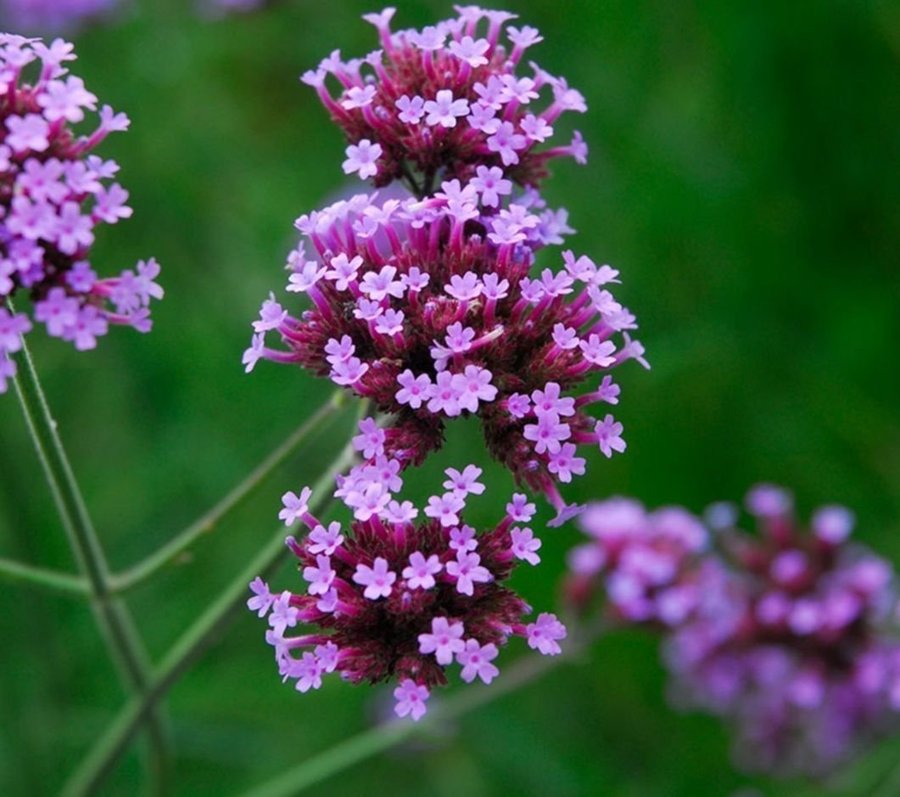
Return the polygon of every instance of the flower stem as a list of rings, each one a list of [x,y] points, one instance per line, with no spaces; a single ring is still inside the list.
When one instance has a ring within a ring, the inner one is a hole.
[[[84,597],[90,595],[90,586],[84,578],[74,575],[45,568],[38,567],[8,559],[0,558],[0,578],[8,582],[19,583],[40,588],[49,591]]]
[[[563,654],[557,657],[527,656],[516,662],[489,686],[482,685],[466,688],[431,708],[425,718],[416,724],[408,719],[388,721],[347,739],[312,757],[297,766],[245,793],[242,797],[291,797],[371,757],[387,750],[422,731],[456,718],[535,681],[562,663],[567,662],[582,652],[588,641],[596,635],[597,631],[591,631],[570,640]]]
[[[213,531],[219,522],[253,493],[268,475],[278,467],[313,433],[321,429],[324,422],[344,405],[346,393],[337,391],[275,450],[270,454],[239,484],[210,510],[150,556],[123,572],[112,576],[111,588],[114,593],[121,593],[145,582],[160,570],[172,563],[202,536]]]
[[[89,586],[92,607],[108,646],[130,691],[139,694],[147,687],[149,669],[147,656],[126,606],[112,595],[109,586],[110,575],[104,554],[70,465],[40,384],[28,347],[24,342],[16,360],[20,366],[14,381],[16,392],[70,545]],[[167,767],[167,744],[164,724],[155,711],[150,717],[151,775],[155,782],[155,791],[162,793]]]
[[[145,692],[125,705],[108,729],[66,783],[63,793],[66,797],[78,797],[95,792],[154,708],[179,678],[222,633],[233,618],[242,610],[248,594],[248,584],[257,575],[265,577],[276,569],[290,554],[284,543],[284,528],[282,525],[266,546],[228,585],[222,593],[175,643],[152,674]],[[321,513],[330,505],[334,476],[349,465],[355,455],[349,441],[313,488],[314,499],[310,503],[310,512]],[[368,402],[362,402],[362,413],[366,411]]]

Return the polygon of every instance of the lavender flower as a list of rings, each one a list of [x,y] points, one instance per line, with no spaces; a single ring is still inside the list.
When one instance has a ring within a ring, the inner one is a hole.
[[[639,502],[623,498],[615,498],[602,502],[589,504],[578,519],[578,525],[592,540],[573,549],[568,557],[571,573],[567,583],[567,593],[573,603],[580,605],[586,602],[601,580],[614,616],[623,622],[652,623],[668,626],[680,624],[693,610],[699,599],[697,587],[690,578],[688,573],[707,544],[707,532],[701,521],[683,509],[672,507],[648,513]]]
[[[554,134],[552,126],[565,111],[585,112],[586,104],[580,93],[531,62],[529,74],[517,73],[527,48],[543,40],[536,28],[504,26],[517,15],[470,6],[455,6],[458,16],[422,30],[390,31],[394,8],[363,17],[377,28],[381,48],[361,58],[343,61],[337,50],[301,78],[315,89],[335,123],[341,127],[350,143],[344,169],[348,172],[358,171],[363,180],[372,176],[377,187],[404,178],[416,195],[432,194],[435,178],[472,180],[479,165],[496,170],[521,185],[536,185],[546,174],[546,163],[554,157],[573,156],[580,164],[586,161],[587,148],[578,132],[569,145],[544,148],[543,143]],[[327,85],[332,81],[341,91],[333,96]]]
[[[282,679],[293,680],[298,691],[320,688],[323,676],[335,671],[351,683],[393,681],[397,715],[419,720],[426,712],[431,687],[447,683],[447,669],[459,663],[462,681],[490,683],[500,672],[494,662],[510,636],[520,636],[543,655],[557,655],[567,631],[554,615],[543,613],[532,623],[525,622],[532,609],[504,584],[520,561],[528,561],[540,544],[530,531],[525,549],[516,522],[531,515],[524,511],[524,496],[514,496],[515,517],[507,513],[495,527],[478,535],[462,518],[468,495],[478,493],[476,466],[447,470],[451,491],[431,498],[418,523],[419,509],[394,497],[403,484],[397,475],[399,464],[379,456],[374,464],[361,464],[339,480],[336,495],[354,515],[348,529],[335,522],[326,527],[307,511],[308,490],[285,496],[288,523],[298,516],[310,531],[303,540],[286,539],[306,583],[302,591],[273,593],[261,579],[253,580],[247,608],[268,620],[267,640],[273,647]]]
[[[107,14],[120,5],[120,0],[0,0],[0,24],[7,29],[45,33],[59,32],[82,26]]]
[[[609,413],[599,422],[585,412],[591,403],[617,404],[619,391],[608,372],[629,358],[645,364],[642,346],[627,335],[636,326],[634,316],[615,300],[608,287],[618,281],[618,271],[564,251],[562,269],[529,276],[538,248],[561,241],[567,229],[564,213],[548,210],[532,189],[515,198],[499,170],[480,166],[482,177],[464,186],[456,180],[444,181],[441,192],[428,199],[383,200],[365,193],[297,219],[296,225],[306,238],[288,258],[289,292],[307,293],[313,307],[294,317],[271,298],[264,303],[244,362],[249,372],[260,359],[298,364],[372,401],[379,410],[394,416],[383,443],[386,455],[400,461],[402,467],[419,463],[442,444],[445,421],[463,415],[479,415],[490,452],[510,469],[520,484],[545,493],[564,518],[569,510],[556,487],[585,472],[585,459],[577,454],[579,445],[595,445],[607,456],[625,449],[621,426]],[[284,348],[269,348],[264,341],[269,332],[277,333]],[[587,393],[572,395],[583,382],[597,379]]]
[[[7,297],[26,292],[34,306],[33,320],[44,324],[49,334],[71,342],[78,350],[92,349],[111,324],[127,324],[144,333],[150,329],[149,302],[163,297],[163,290],[155,281],[160,269],[155,260],[143,261],[114,278],[99,279],[88,261],[96,227],[102,223],[113,224],[132,215],[127,191],[113,180],[119,165],[89,153],[111,133],[128,129],[128,117],[102,105],[98,125],[84,136],[74,130],[97,105],[97,98],[87,90],[82,80],[70,74],[64,64],[75,59],[71,45],[59,39],[48,44],[2,33],[0,37],[0,81],[3,89],[0,107],[0,351],[0,394],[6,390],[6,379],[16,372],[10,356],[21,348],[21,338],[34,324],[25,313],[12,314],[4,305]],[[34,75],[30,83],[24,76],[30,72]]]
[[[732,720],[738,729],[737,756],[746,767],[783,773],[823,773],[835,767],[879,734],[896,725],[900,708],[900,639],[890,627],[897,620],[894,572],[888,563],[866,550],[846,543],[854,521],[848,511],[834,506],[815,513],[809,534],[794,521],[790,496],[778,488],[764,485],[750,492],[747,503],[762,533],[753,537],[727,527],[717,530],[727,558],[709,557],[689,577],[698,600],[685,621],[676,627],[666,645],[666,658],[674,680],[672,693],[682,705],[702,708]]]

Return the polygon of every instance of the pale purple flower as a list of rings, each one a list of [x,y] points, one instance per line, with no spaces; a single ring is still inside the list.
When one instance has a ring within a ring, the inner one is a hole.
[[[409,558],[409,564],[402,572],[402,576],[410,589],[431,589],[436,583],[434,576],[442,571],[443,567],[437,555],[433,554],[426,559],[420,551],[414,551]]]
[[[445,567],[447,574],[456,579],[456,588],[458,592],[469,596],[473,595],[475,583],[489,583],[494,579],[489,570],[480,564],[481,558],[479,554],[470,551],[458,550],[456,560],[448,561]]]
[[[594,430],[601,452],[608,458],[612,456],[613,451],[621,453],[625,451],[627,445],[622,437],[623,425],[615,421],[612,415],[607,414],[603,420],[597,422]]]
[[[468,101],[464,98],[454,99],[452,91],[448,90],[439,90],[436,95],[434,100],[425,101],[423,108],[426,114],[425,123],[431,126],[439,125],[445,128],[454,128],[457,123],[457,118],[468,115],[469,109]]]
[[[516,558],[526,561],[532,565],[536,565],[540,563],[540,558],[536,552],[540,549],[542,544],[540,539],[536,538],[530,528],[519,528],[515,527],[510,531],[512,543],[511,550]]]
[[[499,670],[492,662],[499,654],[497,647],[492,642],[481,646],[476,639],[467,639],[464,650],[457,653],[457,661],[463,666],[460,676],[465,682],[470,683],[479,677],[485,684],[489,684],[499,674]]]
[[[476,480],[483,474],[482,469],[470,464],[464,468],[462,472],[454,468],[449,468],[445,470],[448,480],[444,482],[442,486],[447,490],[451,491],[464,498],[468,494],[479,495],[483,494],[485,490],[485,486]]]
[[[447,665],[453,661],[454,656],[465,649],[465,642],[461,639],[465,629],[462,622],[450,623],[446,617],[436,617],[432,620],[430,633],[423,633],[418,636],[419,646],[419,652],[426,654],[433,653],[438,664]]]
[[[383,151],[380,144],[374,143],[367,139],[363,139],[356,145],[350,144],[346,150],[346,158],[342,165],[345,174],[358,173],[359,177],[364,180],[377,174],[378,170],[377,159],[381,156]]]
[[[303,578],[309,583],[308,592],[312,595],[325,595],[330,589],[335,578],[336,573],[331,566],[331,561],[329,556],[320,554],[316,558],[317,566],[307,566],[303,571]]]
[[[410,716],[413,721],[418,721],[424,716],[427,710],[426,703],[430,695],[427,687],[423,685],[418,685],[411,679],[407,678],[403,680],[393,693],[396,703],[394,711],[399,718]]]
[[[310,487],[303,487],[299,496],[292,491],[286,492],[282,497],[282,501],[283,507],[278,516],[288,527],[308,513],[308,503],[312,493]]]
[[[388,569],[388,563],[383,557],[377,557],[374,561],[372,567],[359,563],[353,577],[353,581],[365,587],[364,597],[370,600],[376,600],[382,597],[386,598],[392,593],[392,586],[397,578],[396,574]]]
[[[538,617],[536,622],[527,625],[527,636],[529,648],[536,649],[543,655],[558,655],[561,651],[558,641],[566,638],[567,632],[565,627],[552,613],[541,613]]]

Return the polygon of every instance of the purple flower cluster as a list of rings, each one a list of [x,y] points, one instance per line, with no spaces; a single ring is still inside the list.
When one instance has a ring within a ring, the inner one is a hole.
[[[458,16],[422,30],[390,31],[394,8],[363,16],[378,30],[381,48],[361,58],[343,61],[337,50],[301,78],[315,88],[334,121],[343,129],[349,142],[344,171],[374,178],[377,187],[403,178],[418,196],[430,194],[437,178],[471,181],[479,166],[494,167],[520,185],[535,185],[546,173],[547,160],[567,154],[584,164],[588,149],[578,132],[569,145],[541,148],[554,133],[553,124],[566,111],[586,112],[583,95],[531,62],[529,75],[516,72],[527,49],[543,39],[537,30],[529,26],[503,28],[517,15],[470,6],[455,6]],[[329,78],[340,89],[336,97],[328,89]]]
[[[160,270],[155,260],[143,261],[114,278],[99,279],[88,260],[97,227],[130,217],[133,211],[127,206],[128,192],[113,179],[119,169],[118,164],[90,153],[112,132],[127,130],[129,118],[102,105],[98,125],[82,136],[72,127],[84,121],[87,111],[96,111],[97,99],[78,77],[71,75],[64,64],[75,59],[71,45],[59,39],[46,46],[43,42],[5,34],[0,35],[0,222],[0,394],[6,390],[6,379],[16,372],[10,356],[21,347],[21,336],[32,328],[32,321],[26,313],[13,314],[4,306],[6,298],[25,292],[33,304],[33,320],[44,324],[49,334],[71,342],[78,350],[92,349],[111,324],[127,324],[144,333],[150,329],[149,304],[164,294],[155,280]],[[33,82],[26,82],[25,73],[34,73]]]
[[[529,276],[536,248],[561,241],[567,229],[564,213],[546,209],[532,190],[513,201],[511,184],[496,167],[479,167],[478,177],[463,187],[457,180],[445,181],[440,192],[428,199],[384,200],[364,193],[297,220],[306,240],[289,256],[287,291],[307,294],[313,307],[294,318],[273,297],[263,303],[244,362],[250,371],[259,359],[297,363],[372,401],[379,410],[394,417],[386,442],[388,454],[406,465],[419,463],[443,442],[444,422],[461,415],[479,415],[490,452],[511,470],[519,482],[546,494],[561,513],[566,509],[556,485],[584,473],[586,460],[576,454],[578,444],[597,445],[606,456],[625,449],[621,426],[609,413],[599,422],[584,412],[592,402],[618,403],[619,389],[607,372],[632,357],[645,364],[642,345],[627,336],[636,319],[608,291],[619,272],[564,251],[562,269]],[[568,394],[591,377],[597,380],[591,391],[578,396]],[[271,349],[264,343],[267,332],[276,332],[285,348]]]
[[[472,464],[461,471],[447,469],[444,493],[430,497],[422,510],[395,497],[402,486],[399,463],[384,456],[382,440],[371,424],[362,422],[355,447],[375,451],[375,464],[361,464],[339,480],[336,494],[354,516],[347,529],[336,521],[325,525],[309,513],[310,489],[285,493],[280,517],[288,526],[299,519],[310,531],[302,540],[286,538],[306,585],[301,592],[274,592],[258,577],[252,584],[248,608],[269,619],[266,639],[273,647],[282,679],[293,680],[298,691],[320,688],[323,676],[334,671],[351,683],[395,681],[396,714],[418,720],[425,714],[431,687],[447,683],[447,668],[458,663],[462,681],[490,683],[498,674],[495,658],[510,636],[520,636],[543,655],[558,655],[566,630],[553,614],[542,613],[532,622],[525,622],[532,609],[504,584],[518,563],[538,564],[541,542],[526,525],[536,510],[523,494],[514,495],[498,525],[480,534],[462,519],[468,497],[485,492],[478,478],[482,471]],[[311,626],[311,631],[290,635],[297,626]]]
[[[48,33],[68,30],[100,17],[110,12],[120,4],[119,0],[0,0],[0,23],[7,29],[32,32]]]
[[[578,525],[592,540],[571,550],[569,557],[571,575],[566,586],[569,597],[577,604],[590,598],[600,576],[614,616],[623,621],[638,623],[654,623],[669,627],[680,623],[695,609],[699,597],[696,585],[689,577],[689,571],[699,553],[705,549],[708,535],[703,524],[689,512],[677,507],[667,507],[649,514],[639,502],[623,498],[615,498],[602,502],[589,504],[578,518]]]
[[[822,774],[844,761],[868,741],[900,723],[900,640],[895,575],[890,565],[867,550],[847,542],[854,522],[850,511],[840,507],[825,507],[814,514],[808,531],[797,525],[789,493],[767,484],[751,490],[746,503],[758,526],[759,534],[748,535],[733,528],[737,513],[726,505],[715,505],[707,515],[718,550],[704,550],[701,522],[682,510],[665,509],[648,515],[637,503],[618,499],[589,508],[580,522],[595,541],[572,553],[576,597],[584,594],[583,579],[602,575],[613,608],[621,621],[653,622],[664,634],[666,661],[672,675],[672,696],[679,705],[704,709],[728,719],[737,729],[736,757],[744,767],[782,774]]]

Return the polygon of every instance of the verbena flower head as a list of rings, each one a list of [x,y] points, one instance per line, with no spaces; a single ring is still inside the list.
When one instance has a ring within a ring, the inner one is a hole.
[[[334,121],[343,129],[349,142],[344,171],[374,180],[376,187],[404,178],[417,195],[430,194],[436,179],[472,179],[478,166],[494,167],[520,185],[535,185],[545,175],[547,160],[567,154],[584,164],[588,150],[578,132],[569,145],[547,147],[557,120],[564,111],[585,112],[585,98],[562,79],[549,74],[533,62],[523,68],[522,63],[526,50],[543,39],[531,26],[506,26],[517,15],[470,6],[455,6],[458,16],[419,30],[390,31],[394,8],[363,16],[378,30],[381,48],[363,57],[344,61],[337,50],[301,78],[315,89]]]
[[[709,710],[732,720],[738,729],[737,755],[744,766],[784,773],[820,773],[833,768],[878,733],[896,726],[900,709],[900,640],[892,627],[897,619],[894,573],[888,563],[864,549],[847,543],[854,519],[844,508],[828,507],[814,514],[809,532],[795,523],[790,495],[778,488],[762,485],[751,492],[746,505],[758,521],[760,534],[751,536],[726,527],[717,531],[727,555],[726,559],[710,558],[692,575],[699,600],[696,607],[667,643],[667,660],[675,680],[672,692],[680,703]]]
[[[272,297],[264,303],[244,360],[248,371],[261,359],[298,364],[369,400],[394,419],[384,442],[385,453],[406,465],[417,463],[442,444],[445,421],[464,415],[480,416],[489,451],[512,471],[519,483],[546,494],[564,516],[567,510],[556,486],[584,473],[586,460],[578,454],[581,445],[598,447],[607,456],[625,449],[621,425],[607,412],[598,421],[586,412],[594,402],[617,403],[619,391],[608,372],[630,358],[645,364],[642,346],[627,335],[636,326],[634,317],[608,290],[618,279],[616,270],[564,251],[560,268],[531,273],[536,249],[561,240],[567,229],[564,213],[546,209],[534,190],[513,198],[511,185],[498,171],[485,170],[471,182],[445,181],[440,192],[429,199],[384,200],[362,194],[296,220],[305,239],[289,257],[287,291],[307,294],[312,307],[294,316]],[[280,338],[281,348],[270,348],[265,341],[270,332]],[[573,395],[586,382],[589,390]]]
[[[654,623],[669,626],[682,622],[694,609],[699,598],[696,584],[689,578],[689,571],[707,544],[707,531],[700,520],[682,508],[668,507],[649,513],[637,500],[614,498],[606,501],[589,504],[578,518],[578,525],[592,539],[570,551],[569,562],[571,573],[567,583],[567,594],[575,604],[583,604],[602,583],[613,616],[625,622]]]
[[[109,13],[120,4],[120,0],[0,0],[0,26],[12,30],[43,33],[58,32],[78,27]]]
[[[462,681],[490,683],[499,673],[495,660],[510,636],[522,636],[530,647],[546,655],[558,655],[566,630],[553,614],[543,613],[529,623],[530,607],[504,583],[519,563],[537,564],[540,541],[527,526],[533,512],[523,496],[514,496],[498,525],[480,533],[464,522],[467,497],[485,489],[477,482],[478,468],[448,469],[447,491],[428,499],[427,506],[419,508],[394,496],[403,486],[395,463],[382,457],[373,465],[361,464],[340,480],[336,494],[354,515],[350,524],[322,523],[308,512],[309,490],[285,494],[281,517],[288,525],[300,519],[310,531],[302,540],[286,539],[305,584],[295,591],[274,592],[260,579],[253,580],[248,608],[268,619],[267,641],[274,647],[280,674],[302,692],[319,687],[325,674],[336,672],[351,683],[395,682],[396,714],[417,720],[425,713],[431,688],[447,683],[448,671],[457,667]]]
[[[47,45],[38,40],[0,33],[0,255],[0,394],[6,390],[6,379],[16,371],[10,356],[21,347],[20,336],[29,331],[35,322],[43,324],[50,335],[69,341],[79,350],[92,349],[111,324],[127,324],[144,333],[150,329],[149,304],[164,295],[156,280],[160,268],[154,260],[142,261],[113,278],[100,279],[91,265],[90,254],[97,227],[131,217],[127,191],[114,180],[119,165],[91,153],[111,132],[127,130],[129,118],[102,105],[97,123],[85,123],[87,112],[96,111],[98,101],[79,78],[70,74],[65,64],[75,59],[72,45],[58,39]],[[23,312],[14,315],[4,306],[6,298],[26,294],[33,305],[33,319]],[[87,127],[83,134],[75,131],[84,123]]]

